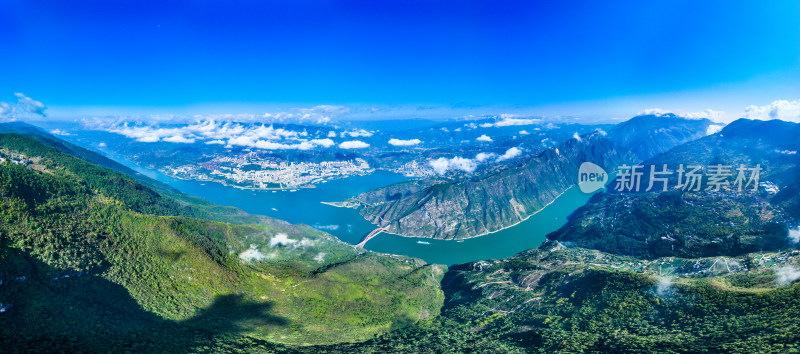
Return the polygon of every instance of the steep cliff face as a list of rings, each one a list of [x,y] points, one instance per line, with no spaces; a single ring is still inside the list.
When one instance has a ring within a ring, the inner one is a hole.
[[[636,158],[626,150],[620,148],[597,132],[583,136],[581,140],[571,139],[552,149],[546,151],[522,164],[476,180],[453,182],[436,181],[412,182],[387,187],[368,192],[353,199],[362,203],[361,215],[371,222],[386,228],[391,232],[405,236],[422,237],[441,239],[462,239],[484,235],[513,225],[536,213],[570,187],[577,183],[578,168],[583,162],[590,161],[610,170],[621,164],[634,162]]]
[[[637,116],[619,124],[608,132],[607,138],[619,145],[629,149],[641,160],[645,160],[681,144],[701,138],[716,130],[711,126],[723,127],[705,119],[688,119],[679,117],[672,114],[665,114],[660,116],[650,115]]]

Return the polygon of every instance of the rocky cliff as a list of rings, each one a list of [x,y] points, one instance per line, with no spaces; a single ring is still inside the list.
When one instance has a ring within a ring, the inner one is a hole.
[[[610,170],[621,164],[635,161],[636,157],[607,139],[600,133],[591,133],[577,139],[571,139],[521,164],[478,179],[454,182],[440,181],[414,181],[374,190],[351,199],[361,205],[361,215],[371,222],[386,228],[391,232],[405,236],[445,239],[462,239],[484,235],[516,224],[540,210],[577,182],[578,167],[585,161],[590,161]]]

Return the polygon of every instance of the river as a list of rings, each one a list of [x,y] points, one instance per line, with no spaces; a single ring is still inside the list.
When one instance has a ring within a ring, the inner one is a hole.
[[[253,214],[265,215],[293,223],[304,223],[334,235],[343,241],[355,244],[376,227],[362,218],[356,210],[325,205],[320,202],[341,201],[349,197],[372,189],[407,180],[404,176],[388,172],[379,171],[369,175],[351,177],[320,184],[315,188],[292,191],[258,191],[238,189],[211,182],[188,181],[169,177],[158,171],[142,168],[113,153],[103,151],[110,157],[154,179],[166,183],[182,192],[202,198],[221,205],[235,206]],[[466,240],[450,241],[404,237],[383,233],[368,242],[365,248],[371,251],[405,255],[420,258],[429,263],[436,263],[449,265],[479,260],[504,258],[525,250],[537,247],[544,241],[546,235],[562,226],[573,211],[587,202],[591,195],[582,193],[575,185],[541,211],[515,226],[487,235]]]

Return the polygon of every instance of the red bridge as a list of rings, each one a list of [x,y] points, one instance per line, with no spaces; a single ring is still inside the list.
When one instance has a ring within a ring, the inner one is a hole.
[[[358,244],[354,246],[357,247],[363,248],[366,243],[371,239],[378,235],[379,233],[384,232],[388,232],[388,229],[384,228],[381,227],[374,230],[367,235],[367,236]]]

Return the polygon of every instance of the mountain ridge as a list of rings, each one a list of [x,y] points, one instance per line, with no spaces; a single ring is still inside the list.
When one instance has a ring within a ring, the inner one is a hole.
[[[96,340],[97,336],[131,340],[149,325],[166,330],[146,336],[159,345],[171,340],[170,336],[180,332],[193,342],[209,343],[209,338],[230,335],[286,344],[327,344],[364,339],[437,315],[443,298],[437,282],[447,267],[427,264],[418,259],[360,251],[321,231],[261,216],[215,214],[221,218],[230,218],[234,223],[196,218],[211,213],[205,204],[198,207],[175,200],[110,169],[68,155],[34,138],[16,134],[0,134],[0,218],[0,304],[4,325],[0,330],[0,346],[13,350],[18,345],[43,350],[51,343],[58,343],[57,347],[69,347],[75,343],[91,344],[94,349],[108,348]],[[137,321],[105,320],[114,310],[133,315]],[[48,321],[51,314],[59,314],[58,321]],[[229,329],[222,330],[219,323],[227,323]],[[76,304],[86,305],[82,314]]]
[[[491,174],[453,182],[442,179],[431,179],[407,182],[367,192],[346,201],[344,205],[358,208],[365,219],[398,235],[442,239],[459,239],[481,236],[515,225],[544,207],[577,182],[578,166],[584,162],[594,162],[609,172],[624,164],[632,164],[653,155],[706,134],[712,122],[706,119],[696,120],[681,118],[671,114],[662,116],[637,116],[614,127],[607,132],[600,130],[570,139],[522,163]],[[594,144],[578,152],[575,148],[587,142]],[[550,165],[546,171],[536,164]]]
[[[446,239],[458,239],[478,236],[501,230],[524,220],[554,200],[562,193],[577,182],[578,167],[584,161],[592,161],[609,169],[625,162],[631,163],[634,158],[625,151],[619,152],[612,143],[597,132],[582,136],[581,140],[571,139],[523,163],[479,179],[456,182],[411,182],[404,185],[393,186],[368,192],[350,200],[348,204],[366,205],[366,201],[381,201],[363,207],[360,212],[368,221],[385,228],[390,232],[406,236]],[[402,196],[396,197],[398,188],[403,189]],[[572,176],[565,179],[555,178],[551,176]]]

